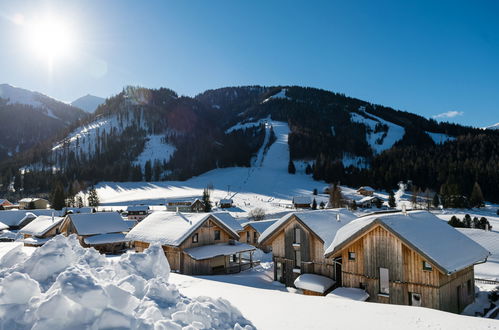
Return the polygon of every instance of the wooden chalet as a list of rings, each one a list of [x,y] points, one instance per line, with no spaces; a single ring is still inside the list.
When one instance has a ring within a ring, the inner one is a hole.
[[[293,197],[292,203],[295,208],[298,209],[307,209],[311,208],[312,201],[311,197],[307,196],[295,196],[297,197]]]
[[[19,209],[47,209],[48,205],[48,200],[41,198],[24,198],[19,201]]]
[[[140,220],[142,220],[149,215],[150,210],[149,206],[145,205],[136,205],[132,206],[128,206],[127,209],[127,216],[128,220],[142,221]]]
[[[272,220],[251,221],[242,224],[242,229],[238,232],[240,237],[239,242],[246,243],[252,245],[262,250],[267,253],[271,251],[272,249],[270,245],[262,245],[258,243],[261,234],[278,220],[274,219]]]
[[[221,199],[219,203],[219,207],[223,209],[226,208],[231,208],[233,205],[233,200],[231,199]]]
[[[327,210],[305,211],[291,213],[283,217],[270,226],[263,232],[258,241],[260,245],[268,245],[272,247],[274,266],[274,279],[283,283],[287,286],[294,286],[294,282],[300,275],[305,273],[321,275],[334,279],[340,269],[335,266],[333,262],[328,262],[324,255],[325,250],[331,243],[337,230],[357,217],[346,209],[329,209]]]
[[[127,234],[127,238],[133,240],[136,251],[144,251],[152,242],[161,244],[171,267],[172,271],[188,274],[201,275],[233,273],[252,267],[257,263],[253,259],[254,246],[238,242],[239,236],[236,231],[224,220],[222,215],[172,212],[154,212],[136,226]]]
[[[366,186],[361,186],[357,191],[358,194],[365,196],[373,196],[374,192],[374,189],[372,187]]]
[[[356,219],[338,230],[332,243],[326,250],[326,259],[328,264],[333,263],[339,265],[341,277],[336,278],[337,283],[344,287],[361,288],[366,290],[370,297],[369,301],[405,305],[421,306],[459,313],[474,300],[474,264],[484,262],[489,255],[488,251],[429,212],[423,211],[376,214]]]
[[[194,199],[192,200],[171,200],[167,201],[166,205],[166,209],[167,211],[182,212],[196,212],[194,213],[204,212],[205,206],[203,202],[199,199]]]
[[[27,225],[18,232],[23,235],[23,242],[25,246],[32,246],[36,247],[42,245],[49,240],[60,233],[60,225],[64,219],[63,217],[47,216],[42,215],[37,217]]]
[[[47,209],[45,210],[4,210],[0,211],[0,221],[9,227],[9,230],[16,230],[21,228],[25,226],[35,219],[37,216],[44,215],[50,216],[54,213],[59,216],[59,211]]]
[[[66,235],[76,234],[80,242],[83,247],[93,247],[102,253],[117,253],[121,252],[130,246],[130,240],[125,236],[129,229],[129,226],[117,212],[99,212],[95,213],[67,214],[60,226],[60,231]]]
[[[0,199],[0,207],[4,208],[2,209],[10,208],[13,204],[9,201],[6,199]]]

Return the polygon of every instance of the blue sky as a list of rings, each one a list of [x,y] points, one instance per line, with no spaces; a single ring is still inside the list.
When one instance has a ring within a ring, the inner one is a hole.
[[[354,97],[431,117],[477,126],[489,125],[499,121],[499,1],[292,1],[122,1],[118,0],[94,1],[7,1],[0,2],[0,38],[2,49],[0,60],[0,83],[7,83],[41,92],[62,100],[70,101],[88,93],[104,97],[116,94],[126,85],[139,85],[147,87],[169,87],[181,94],[192,96],[207,89],[237,85],[299,85],[316,87],[343,93]],[[68,55],[53,60],[52,66],[30,46],[33,42],[27,25],[42,15],[48,15],[54,20],[63,22],[72,45]]]

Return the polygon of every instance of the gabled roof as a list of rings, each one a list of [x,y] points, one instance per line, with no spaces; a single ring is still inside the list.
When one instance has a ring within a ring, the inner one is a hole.
[[[376,214],[359,218],[339,229],[332,243],[326,250],[326,257],[339,251],[350,242],[364,233],[377,224],[379,224],[395,235],[407,245],[416,251],[446,274],[451,274],[486,259],[491,253],[428,211],[413,211],[406,214],[400,213]]]
[[[40,210],[40,209],[33,210],[0,210],[0,222],[1,222],[10,227],[20,226],[27,218],[35,218],[41,215],[51,215],[53,212],[55,215],[59,215],[59,211],[56,211],[48,209]]]
[[[42,215],[37,217],[31,222],[20,230],[19,232],[25,234],[36,236],[42,236],[49,231],[60,224],[64,218],[62,217],[58,217],[46,216]]]
[[[142,211],[146,212],[150,210],[149,206],[147,205],[136,205],[132,206],[128,206],[127,208],[127,212],[137,212]]]
[[[67,207],[63,208],[63,214],[68,213],[70,212],[74,214],[77,213],[94,213],[95,211],[96,210],[92,207],[80,207],[82,208],[74,207]]]
[[[368,186],[364,186],[360,187],[357,191],[363,190],[367,191],[371,191],[373,192],[375,191],[372,187]]]
[[[231,227],[227,225],[217,216],[207,213],[196,213],[162,212],[155,212],[151,214],[133,228],[126,236],[132,240],[154,243],[159,243],[162,245],[179,246],[201,226],[204,222],[210,218],[219,223],[228,233],[232,234],[234,238],[240,237]]]
[[[228,212],[215,212],[211,214],[214,216],[225,224],[229,227],[235,232],[237,233],[238,231],[242,230],[242,227],[240,223]]]
[[[268,220],[254,221],[246,222],[242,224],[243,228],[247,226],[251,226],[254,230],[261,234],[262,233],[268,228],[272,225],[278,221],[278,219],[270,219],[272,220]]]
[[[6,199],[0,199],[0,205],[4,204],[5,203],[12,204]]]
[[[69,218],[75,227],[78,234],[81,235],[90,235],[111,233],[126,232],[129,230],[129,226],[117,212],[99,212],[95,213],[88,213],[70,214],[65,217]]]
[[[6,229],[10,228],[9,227],[9,226],[1,222],[0,223],[0,231]]]
[[[24,198],[20,200],[19,201],[19,202],[23,202],[27,203],[31,202],[35,202],[39,200],[43,200],[49,202],[45,199],[41,198]]]
[[[320,239],[324,242],[324,248],[328,247],[332,242],[337,231],[348,223],[357,217],[351,212],[345,209],[328,209],[324,210],[306,211],[289,213],[270,226],[263,232],[258,241],[259,243],[263,243],[277,232],[291,220],[294,216]],[[339,215],[339,221],[337,221],[337,215]]]
[[[292,198],[294,199],[292,200],[293,204],[311,204],[312,202],[312,201],[311,197],[307,196],[297,196]]]
[[[233,200],[231,199],[221,199],[220,202],[220,204],[232,204],[233,202]]]

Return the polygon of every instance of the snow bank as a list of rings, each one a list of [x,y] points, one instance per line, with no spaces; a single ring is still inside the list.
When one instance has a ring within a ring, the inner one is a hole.
[[[295,287],[300,289],[323,293],[325,292],[335,284],[335,281],[327,277],[315,274],[301,274],[294,282]]]
[[[153,245],[142,253],[126,254],[117,260],[109,260],[92,248],[86,249],[81,247],[75,236],[66,237],[59,235],[36,250],[31,256],[18,259],[16,265],[0,270],[0,329],[91,329],[114,328],[149,329],[205,329],[209,328],[222,329],[253,329],[252,325],[225,299],[200,298],[188,298],[180,294],[175,285],[168,283],[170,267],[160,246]]]

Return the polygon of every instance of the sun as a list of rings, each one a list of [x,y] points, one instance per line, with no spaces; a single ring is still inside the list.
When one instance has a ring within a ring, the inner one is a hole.
[[[70,25],[63,20],[51,16],[34,21],[29,25],[28,32],[29,45],[34,54],[39,56],[51,62],[62,59],[69,56],[72,52],[74,47],[74,36],[72,33]]]

